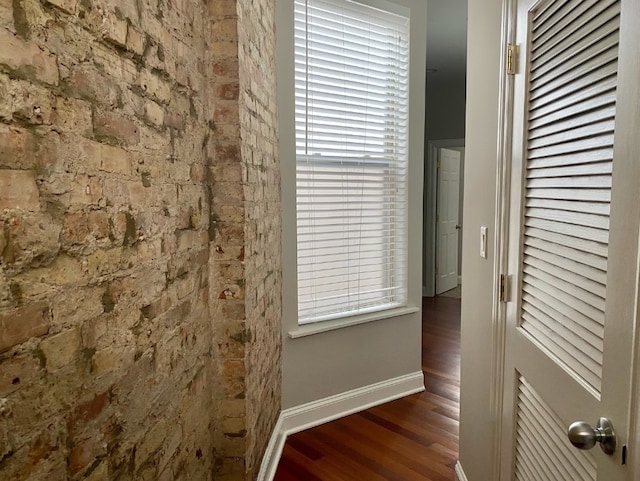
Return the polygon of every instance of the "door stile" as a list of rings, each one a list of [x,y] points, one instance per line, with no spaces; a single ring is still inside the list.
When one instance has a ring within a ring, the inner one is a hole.
[[[614,165],[612,184],[612,204],[625,205],[624,209],[612,211],[610,232],[611,242],[620,247],[610,254],[607,284],[622,298],[630,302],[612,303],[606,314],[606,321],[612,332],[605,339],[605,350],[614,354],[605,359],[603,367],[603,393],[610,394],[603,398],[603,407],[614,422],[621,446],[628,444],[627,464],[631,471],[626,479],[635,480],[640,479],[640,402],[639,392],[640,372],[638,365],[640,361],[639,304],[640,260],[640,89],[638,82],[640,78],[640,58],[637,53],[640,42],[640,0],[622,0],[621,12],[620,37],[616,122],[615,128]],[[629,399],[628,408],[622,409],[613,400],[617,398]],[[620,452],[605,461],[618,465],[622,462]],[[629,350],[633,353],[631,362],[618,354]],[[614,379],[628,379],[629,383],[619,386],[614,383]],[[635,269],[628,269],[628,264],[633,264]]]
[[[528,74],[526,61],[528,56],[525,48],[529,34],[528,29],[517,29],[518,17],[523,14],[522,10],[527,10],[526,6],[514,0],[510,6],[513,10],[511,17],[513,41],[517,49],[516,60],[516,74],[508,76],[512,79],[511,86],[511,114],[509,130],[505,135],[509,150],[508,177],[505,177],[506,189],[505,223],[504,228],[505,239],[504,248],[504,271],[508,276],[506,297],[508,301],[504,306],[503,365],[502,408],[500,413],[501,429],[499,452],[500,481],[508,481],[512,479],[515,466],[515,436],[517,396],[518,372],[514,371],[505,372],[509,369],[505,361],[512,355],[509,351],[514,345],[512,337],[515,330],[508,327],[516,319],[520,308],[520,303],[517,294],[520,288],[520,272],[514,272],[511,267],[520,265],[519,245],[522,239],[523,205],[523,193],[514,199],[513,186],[521,186],[524,178],[524,157],[526,122],[527,88]],[[517,230],[512,227],[517,225]]]

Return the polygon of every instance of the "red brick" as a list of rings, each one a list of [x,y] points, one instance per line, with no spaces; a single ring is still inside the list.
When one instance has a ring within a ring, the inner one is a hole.
[[[47,334],[49,327],[50,310],[48,304],[41,302],[0,315],[0,352],[5,351],[16,345],[26,341],[33,337],[38,337]]]
[[[110,404],[110,397],[108,392],[104,392],[96,395],[94,397],[75,406],[72,413],[67,422],[67,426],[72,437],[76,431],[83,429],[85,425],[98,418]]]

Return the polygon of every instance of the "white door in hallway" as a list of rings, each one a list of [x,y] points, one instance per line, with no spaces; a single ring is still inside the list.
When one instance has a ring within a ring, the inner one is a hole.
[[[438,158],[438,186],[436,215],[437,239],[436,286],[436,294],[440,294],[456,287],[458,282],[458,240],[460,229],[459,223],[460,152],[440,147]]]
[[[516,38],[519,50],[518,71],[514,79],[513,129],[508,266],[509,285],[506,312],[504,376],[500,481],[621,481],[630,479],[629,467],[623,464],[623,446],[628,442],[634,331],[637,301],[640,162],[637,157],[638,93],[637,28],[630,28],[640,8],[640,1],[517,0]],[[598,445],[589,450],[577,450],[568,440],[567,427],[575,421],[585,421],[594,427],[600,416],[612,421],[618,444],[613,454],[605,454]]]

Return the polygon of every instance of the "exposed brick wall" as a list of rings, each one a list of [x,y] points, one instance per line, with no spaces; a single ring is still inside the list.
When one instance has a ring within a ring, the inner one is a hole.
[[[220,429],[216,439],[217,457],[216,480],[255,479],[263,453],[280,410],[281,375],[280,364],[281,341],[280,182],[277,146],[275,91],[275,58],[274,1],[269,0],[258,2],[245,0],[210,2],[210,69],[215,75],[209,79],[209,90],[214,105],[211,111],[211,123],[214,134],[209,140],[212,215],[211,286],[211,307],[216,316],[226,321],[215,326],[218,354],[218,374],[228,380],[215,391]]]
[[[245,205],[246,313],[249,348],[246,357],[246,392],[248,445],[246,454],[248,479],[255,479],[264,450],[280,411],[281,375],[279,362],[281,345],[281,308],[280,175],[277,151],[277,136],[275,56],[275,1],[238,0],[239,24],[239,42],[241,153],[244,165]]]
[[[139,0],[131,3],[108,0],[0,0],[0,480],[253,480],[280,407],[280,211],[273,67],[273,0]]]

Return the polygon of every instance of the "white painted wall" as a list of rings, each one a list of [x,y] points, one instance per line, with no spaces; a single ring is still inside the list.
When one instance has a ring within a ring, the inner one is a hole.
[[[409,280],[409,305],[417,308],[414,313],[292,339],[287,333],[297,330],[295,273],[296,269],[295,225],[295,166],[293,100],[293,65],[292,0],[277,0],[276,7],[278,82],[280,128],[280,149],[282,180],[283,222],[283,378],[282,407],[287,409],[372,384],[421,371],[421,267],[423,150],[426,54],[426,2],[419,0],[393,0],[411,9],[411,38],[412,52],[410,82],[411,87],[410,138],[417,141],[410,144],[410,205],[414,206],[409,215],[409,251],[415,253],[410,261]]]
[[[495,237],[496,180],[499,107],[498,96],[501,49],[501,0],[468,0],[467,100],[466,115],[466,152],[464,194],[464,215],[462,280],[464,292],[462,302],[460,462],[469,481],[486,481],[491,479],[493,454],[491,407],[492,298],[495,285],[493,277],[494,249],[489,248],[487,260],[479,256],[480,225],[489,227],[489,246],[493,246]]]

